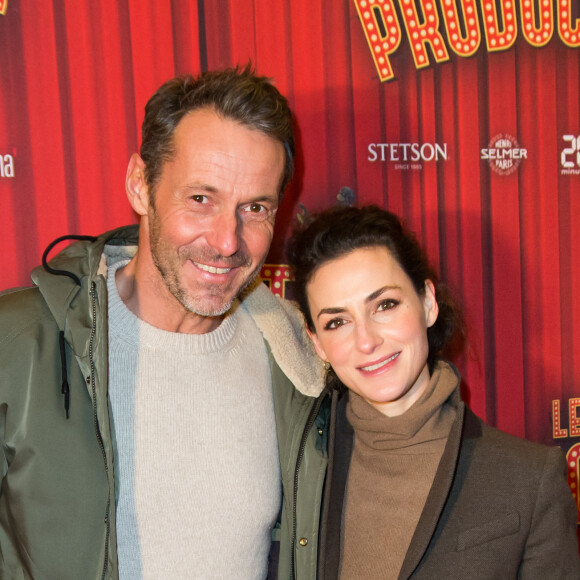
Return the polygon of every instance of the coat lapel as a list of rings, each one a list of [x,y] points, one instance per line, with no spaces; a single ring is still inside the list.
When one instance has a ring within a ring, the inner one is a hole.
[[[449,495],[455,475],[461,443],[465,412],[465,404],[460,402],[457,409],[457,415],[454,422],[431,488],[418,524],[412,539],[399,575],[399,580],[407,580],[418,566],[427,549],[432,538]]]
[[[322,512],[319,567],[318,576],[319,580],[334,580],[340,576],[340,570],[343,536],[343,514],[349,467],[354,443],[354,432],[346,417],[346,406],[348,397],[346,393],[339,395],[334,391],[332,399],[331,416],[331,426],[328,470],[323,499]]]

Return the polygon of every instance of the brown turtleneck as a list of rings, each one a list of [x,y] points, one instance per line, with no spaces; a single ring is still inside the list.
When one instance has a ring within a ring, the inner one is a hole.
[[[359,396],[350,391],[346,414],[354,430],[354,445],[349,472],[344,514],[344,540],[340,576],[342,580],[357,579],[386,579],[397,578],[431,486],[456,414],[456,405],[459,400],[456,375],[440,365],[433,373],[426,391],[403,415],[389,418]]]

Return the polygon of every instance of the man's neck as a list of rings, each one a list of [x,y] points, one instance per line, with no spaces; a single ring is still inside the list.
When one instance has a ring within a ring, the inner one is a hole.
[[[221,324],[223,317],[209,317],[196,314],[189,311],[174,297],[164,285],[159,283],[158,276],[153,273],[147,273],[139,262],[139,251],[125,267],[117,269],[115,280],[119,295],[129,310],[142,320],[155,327],[171,332],[191,334],[203,334],[213,331]]]

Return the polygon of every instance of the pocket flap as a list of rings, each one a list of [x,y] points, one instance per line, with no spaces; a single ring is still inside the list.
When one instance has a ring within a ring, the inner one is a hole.
[[[461,532],[458,537],[457,544],[457,550],[459,551],[488,542],[495,539],[511,535],[517,532],[520,528],[520,522],[519,513],[515,512],[511,512],[505,516],[486,523],[484,525]]]

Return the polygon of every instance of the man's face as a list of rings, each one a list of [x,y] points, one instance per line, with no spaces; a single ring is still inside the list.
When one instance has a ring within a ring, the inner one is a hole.
[[[210,109],[202,109],[188,114],[177,126],[174,136],[175,158],[165,163],[147,212],[151,258],[156,267],[157,291],[165,295],[169,294],[188,311],[202,317],[218,316],[226,312],[240,292],[257,276],[269,250],[279,201],[279,190],[285,161],[284,146],[272,138],[229,119],[222,118]]]

